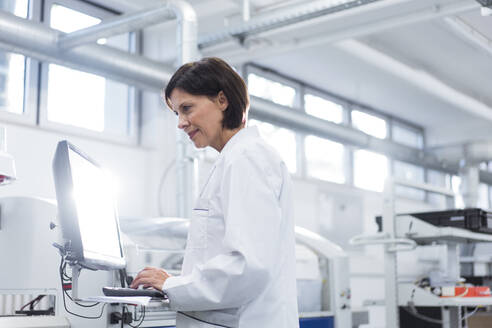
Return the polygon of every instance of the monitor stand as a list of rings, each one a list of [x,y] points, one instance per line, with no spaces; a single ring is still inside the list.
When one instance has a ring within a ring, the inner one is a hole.
[[[72,273],[72,297],[74,301],[84,301],[78,297],[78,282],[80,273],[82,269],[82,267],[80,265],[76,264],[74,265],[70,265]]]

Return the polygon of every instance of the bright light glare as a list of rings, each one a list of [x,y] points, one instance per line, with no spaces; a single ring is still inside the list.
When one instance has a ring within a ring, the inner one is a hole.
[[[87,15],[78,11],[73,10],[69,8],[55,4],[51,7],[50,26],[53,28],[66,33],[71,33],[71,32],[95,25],[101,22],[101,19]]]
[[[116,257],[121,257],[116,218],[114,195],[114,187],[112,186],[111,179],[105,172],[85,159],[75,152],[70,151],[70,162],[72,170],[73,185],[73,196],[75,200],[77,210],[80,233],[84,250],[84,254],[88,252]]]
[[[451,186],[453,191],[455,195],[455,206],[458,208],[464,208],[464,200],[460,191],[460,189],[462,181],[461,177],[453,175],[451,179]]]
[[[307,94],[304,96],[305,108],[306,113],[319,118],[339,124],[343,122],[343,106],[333,102],[314,95]]]
[[[251,73],[248,76],[248,89],[250,94],[266,99],[270,100],[278,104],[291,107],[293,106],[296,92],[294,88],[281,84],[281,83],[272,81]]]
[[[21,55],[13,54],[3,54],[7,59],[7,73],[5,77],[5,83],[4,98],[6,95],[6,101],[2,109],[13,113],[22,114],[24,107],[24,99],[25,57]]]
[[[386,138],[387,134],[387,128],[386,121],[382,119],[372,115],[360,111],[354,110],[352,113],[352,123],[354,127],[372,136],[382,139]]]
[[[30,0],[14,0],[15,2],[15,4],[14,15],[25,18],[27,18],[28,8],[28,1]]]
[[[287,129],[277,127],[269,123],[259,121],[251,119],[248,123],[249,126],[257,126],[260,133],[267,143],[269,143],[272,147],[276,149],[284,161],[290,173],[295,173],[297,168],[296,161],[296,142],[295,133]]]
[[[354,152],[354,185],[360,188],[379,192],[383,192],[385,181],[388,175],[388,160],[386,156],[364,150],[358,150]]]
[[[55,122],[81,127],[102,132],[105,124],[104,116],[105,102],[105,78],[93,74],[82,72],[50,63],[48,77],[48,120]],[[86,96],[81,97],[82,93]]]
[[[320,179],[340,183],[345,183],[344,162],[344,156],[345,154],[343,145],[332,141],[314,136],[307,136],[305,140],[305,147],[307,166],[307,172],[309,176]]]

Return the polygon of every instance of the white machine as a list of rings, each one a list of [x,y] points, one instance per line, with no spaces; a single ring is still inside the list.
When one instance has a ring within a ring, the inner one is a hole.
[[[62,243],[61,232],[58,226],[56,204],[52,201],[34,198],[13,197],[0,199],[0,204],[2,223],[0,231],[0,299],[0,327],[64,327],[87,327],[87,319],[76,317],[67,313],[64,307],[59,271],[60,259],[57,249],[52,246],[53,242]],[[80,282],[84,295],[95,295],[100,294],[100,287],[112,283],[112,274],[106,271],[88,272],[83,271]],[[47,295],[32,309],[53,314],[40,320],[38,316],[30,317],[5,317],[13,314],[40,295]],[[75,308],[73,304],[68,300],[67,308],[82,315],[91,316],[98,316],[101,311],[100,307],[92,308]],[[108,327],[108,307],[107,305],[101,318],[91,321],[91,327]]]
[[[314,278],[310,284],[298,280],[298,287],[305,289],[298,291],[298,301],[304,305],[308,299],[310,304],[304,306],[309,312],[300,311],[300,322],[302,328],[304,320],[312,322],[318,320],[323,323],[325,327],[348,328],[352,327],[351,294],[349,276],[349,263],[347,254],[337,245],[319,235],[301,227],[296,227],[296,240],[298,244],[304,246],[317,256],[316,261],[321,276],[318,284]],[[128,262],[128,273],[135,273],[143,266],[161,266],[173,274],[179,274],[189,223],[187,219],[171,218],[152,218],[147,219],[121,220],[122,231],[128,235],[125,245],[125,252]],[[168,320],[170,315],[165,311],[154,311],[149,317],[148,321],[155,320],[156,324],[161,320]],[[312,295],[317,295],[318,299],[309,299]]]

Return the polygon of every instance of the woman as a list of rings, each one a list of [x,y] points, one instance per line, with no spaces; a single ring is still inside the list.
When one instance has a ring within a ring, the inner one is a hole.
[[[177,311],[177,327],[280,327],[285,328],[298,327],[297,300],[295,273],[295,241],[290,178],[284,163],[275,151],[261,139],[256,128],[245,128],[249,99],[244,81],[228,64],[218,58],[206,58],[199,61],[183,65],[173,76],[165,90],[165,101],[179,118],[178,128],[184,131],[198,148],[210,146],[220,153],[194,207],[181,276],[171,276],[160,268],[145,268],[135,278],[131,286],[135,288],[140,285],[151,286],[168,294],[171,308]]]

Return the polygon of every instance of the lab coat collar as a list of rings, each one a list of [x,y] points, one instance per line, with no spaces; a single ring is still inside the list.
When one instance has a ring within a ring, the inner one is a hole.
[[[250,126],[252,127],[246,127],[240,130],[234,135],[231,138],[226,144],[220,153],[217,159],[216,163],[220,161],[222,157],[226,155],[234,146],[237,143],[241,140],[248,138],[255,137],[259,137],[258,127],[254,126]]]
[[[255,125],[251,127],[247,127],[240,130],[234,135],[231,138],[226,144],[215,161],[214,165],[210,171],[205,183],[200,190],[199,197],[202,197],[203,193],[211,178],[218,164],[227,153],[229,153],[236,143],[237,143],[241,140],[253,137],[259,137],[258,129]]]

